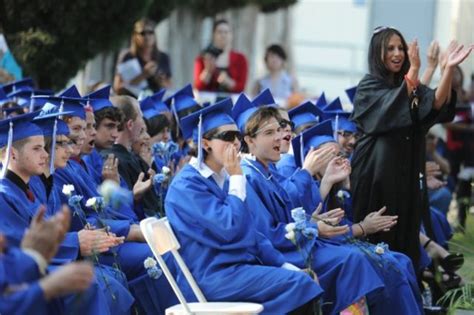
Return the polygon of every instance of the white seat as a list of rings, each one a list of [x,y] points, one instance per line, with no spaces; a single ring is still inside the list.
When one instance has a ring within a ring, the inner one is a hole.
[[[151,217],[140,221],[140,228],[157,261],[181,304],[166,309],[166,315],[180,315],[184,314],[188,315],[192,314],[199,315],[214,315],[218,314],[223,315],[245,315],[258,314],[263,311],[263,305],[255,303],[231,302],[207,302],[202,292],[198,286],[178,251],[180,245],[166,217],[161,219]],[[192,289],[199,302],[193,303],[187,303],[173,276],[161,256],[170,251],[183,273]]]

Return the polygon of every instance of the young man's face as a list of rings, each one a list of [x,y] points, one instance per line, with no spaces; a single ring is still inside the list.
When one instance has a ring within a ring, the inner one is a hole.
[[[84,143],[81,148],[81,154],[90,154],[94,148],[94,144],[96,135],[95,122],[94,114],[92,112],[88,111],[86,113],[86,118],[85,139]]]
[[[62,135],[56,137],[55,154],[54,165],[55,169],[61,169],[65,167],[66,167],[67,163],[70,158],[73,151],[73,149],[72,149],[74,145],[72,141],[66,136]]]
[[[43,174],[47,166],[48,154],[45,150],[44,145],[45,147],[44,136],[33,136],[28,138],[27,142],[19,149],[12,147],[12,157],[10,161],[11,166],[17,171],[18,171],[24,175],[32,176],[39,175]]]
[[[70,134],[69,138],[75,142],[75,144],[72,149],[73,149],[72,155],[75,156],[79,156],[81,152],[81,149],[85,142],[86,136],[85,129],[86,131],[86,121],[82,119],[79,117],[75,116],[70,119],[67,123],[70,131]]]
[[[112,120],[108,118],[104,118],[99,124],[96,128],[95,142],[95,146],[99,149],[110,149],[115,142],[119,134],[119,122]]]

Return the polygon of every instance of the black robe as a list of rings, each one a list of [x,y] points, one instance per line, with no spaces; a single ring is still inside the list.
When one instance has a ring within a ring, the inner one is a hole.
[[[354,110],[351,118],[363,135],[356,145],[352,160],[351,184],[353,199],[353,208],[356,222],[363,220],[367,214],[387,205],[386,215],[398,215],[398,224],[388,232],[382,232],[369,236],[369,240],[374,243],[383,242],[387,243],[391,249],[407,254],[417,268],[420,254],[419,233],[422,221],[429,226],[429,210],[426,195],[425,163],[426,159],[425,136],[431,126],[437,123],[453,120],[456,100],[455,92],[452,92],[451,101],[439,110],[433,109],[435,91],[423,85],[418,87],[419,103],[418,108],[411,108],[405,81],[398,87],[391,87],[383,81],[367,73],[359,84],[354,102]]]

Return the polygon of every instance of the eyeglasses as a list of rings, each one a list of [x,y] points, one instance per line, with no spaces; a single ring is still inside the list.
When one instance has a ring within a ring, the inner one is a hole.
[[[134,32],[137,34],[142,36],[149,35],[154,35],[154,31],[150,30],[146,30],[139,32]]]
[[[289,125],[291,128],[291,130],[294,130],[295,126],[294,122],[284,119],[281,119],[279,123],[280,123],[280,127],[283,129],[284,129]]]
[[[357,132],[356,133],[347,131],[339,131],[336,133],[346,139],[351,139],[349,138],[354,137],[356,141],[357,140],[361,138],[362,134]]]
[[[75,144],[74,141],[68,140],[70,141],[56,141],[56,147],[67,148],[67,147],[71,147]]]
[[[234,142],[236,138],[240,141],[242,141],[242,136],[240,132],[235,130],[227,130],[229,131],[224,131],[220,133],[214,135],[209,138],[208,140],[216,139],[221,140],[227,142]]]
[[[374,35],[375,35],[385,30],[390,29],[394,30],[395,28],[388,26],[379,26],[375,28],[374,27],[373,34]]]

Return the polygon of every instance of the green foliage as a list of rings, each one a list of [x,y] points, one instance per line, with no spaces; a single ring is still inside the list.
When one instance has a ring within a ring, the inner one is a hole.
[[[152,0],[138,0],[134,1],[120,0],[104,0],[98,1],[88,0],[68,1],[46,0],[3,0],[5,16],[1,22],[6,36],[13,53],[27,75],[31,75],[41,88],[47,88],[60,89],[84,66],[87,61],[99,53],[117,48],[130,34],[134,21],[144,15]]]
[[[138,19],[146,15],[158,22],[166,18],[177,7],[188,7],[200,16],[213,16],[225,10],[242,7],[251,3],[256,4],[265,12],[269,12],[294,4],[297,0],[152,0],[81,0],[71,1],[49,0],[0,0],[0,23],[9,44],[15,57],[22,66],[24,74],[32,77],[40,88],[48,88],[59,90],[84,66],[86,62],[101,52],[113,51],[130,36],[133,24]]]

